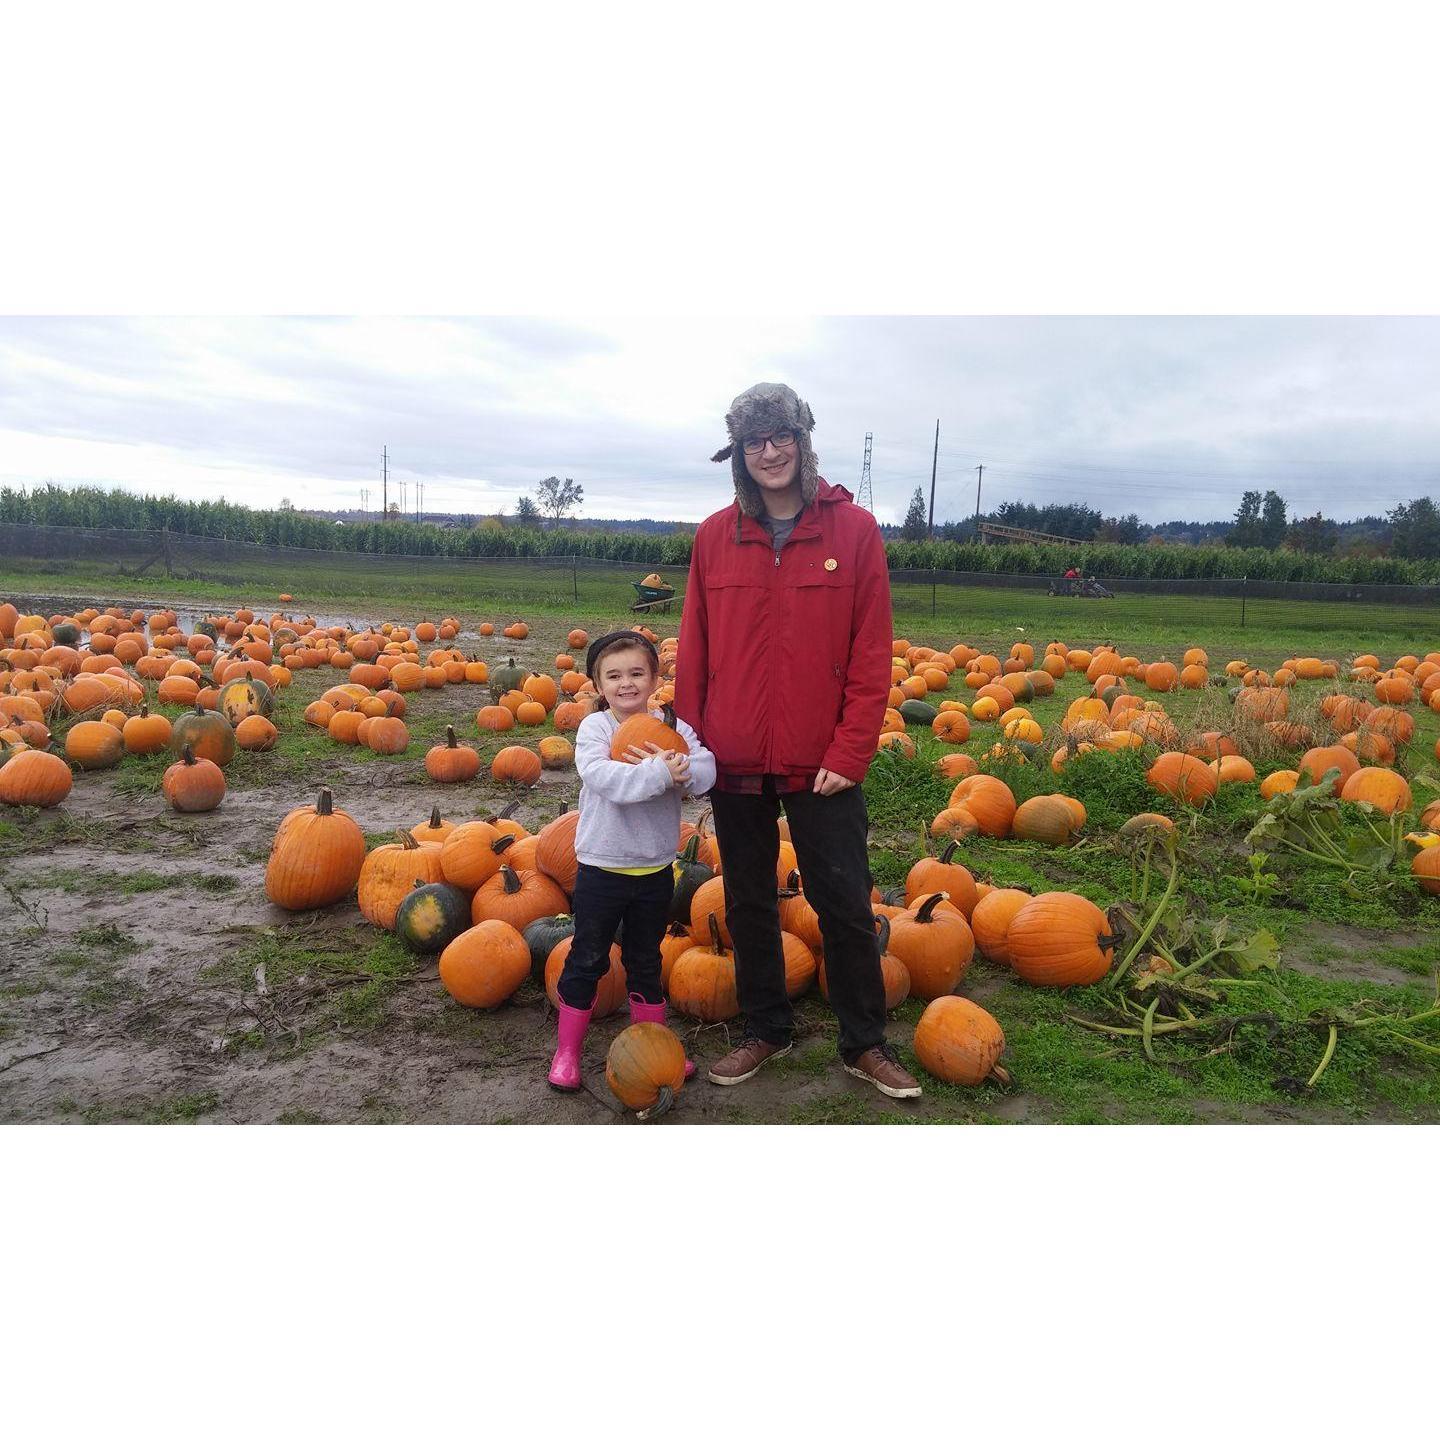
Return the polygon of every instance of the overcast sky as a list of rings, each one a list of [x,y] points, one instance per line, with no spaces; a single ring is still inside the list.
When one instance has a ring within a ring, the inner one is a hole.
[[[269,507],[288,497],[301,509],[359,506],[363,486],[378,511],[382,445],[390,449],[391,497],[423,480],[426,512],[495,512],[553,473],[585,485],[584,515],[696,520],[729,501],[728,469],[707,459],[725,440],[722,415],[734,395],[758,380],[785,380],[812,404],[821,474],[857,491],[866,430],[874,432],[872,482],[877,516],[898,521],[917,482],[928,491],[935,420],[941,421],[936,519],[974,513],[976,466],[984,463],[984,509],[1006,500],[1085,500],[1108,513],[1138,512],[1143,520],[1228,518],[1245,488],[1278,488],[1292,511],[1352,518],[1440,488],[1440,319],[851,317],[808,320],[444,318],[9,318],[0,318],[0,483],[96,483]]]

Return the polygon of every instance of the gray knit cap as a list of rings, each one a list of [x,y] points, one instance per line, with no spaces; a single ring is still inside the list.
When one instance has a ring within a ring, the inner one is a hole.
[[[730,459],[737,500],[742,513],[756,518],[764,512],[759,488],[748,473],[742,443],[745,438],[786,429],[792,430],[797,436],[798,470],[803,502],[810,505],[818,493],[818,466],[810,438],[815,422],[811,408],[786,384],[759,383],[735,398],[724,420],[732,443],[711,456],[715,463]]]

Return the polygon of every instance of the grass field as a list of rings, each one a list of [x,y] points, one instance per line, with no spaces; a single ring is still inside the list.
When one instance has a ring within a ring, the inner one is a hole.
[[[413,697],[409,753],[389,758],[337,745],[299,720],[304,705],[337,677],[310,670],[279,695],[277,749],[231,763],[226,801],[213,815],[175,816],[159,798],[162,760],[128,760],[115,770],[82,776],[60,810],[0,815],[0,914],[16,943],[0,966],[0,1115],[9,1120],[189,1121],[615,1121],[600,1070],[619,1018],[597,1024],[587,1050],[587,1094],[555,1097],[542,1082],[552,1021],[533,981],[496,1013],[468,1012],[447,999],[429,965],[361,921],[353,903],[311,916],[287,916],[265,903],[260,880],[275,824],[325,782],[376,845],[439,807],[452,820],[490,812],[514,797],[532,829],[578,796],[574,773],[547,773],[544,784],[518,797],[485,777],[465,787],[433,786],[420,761],[449,723],[484,754],[544,730],[480,739],[473,724],[477,688],[453,685]],[[793,1054],[738,1091],[687,1086],[675,1118],[700,1123],[1415,1121],[1440,1118],[1440,1050],[1440,1023],[1426,1018],[1440,968],[1440,900],[1422,896],[1407,879],[1348,894],[1340,874],[1298,859],[1267,862],[1258,881],[1244,842],[1260,805],[1255,785],[1230,786],[1202,813],[1179,810],[1149,792],[1132,757],[1077,758],[1058,781],[1045,766],[1000,767],[1018,797],[1062,786],[1084,800],[1090,818],[1079,844],[1056,850],[1012,839],[966,841],[963,862],[994,884],[1075,890],[1106,906],[1125,900],[1134,881],[1134,857],[1115,843],[1115,827],[1138,809],[1171,810],[1181,824],[1181,890],[1189,923],[1275,936],[1280,965],[1220,985],[1209,1013],[1218,1029],[1145,1037],[1086,1028],[1115,1021],[1103,990],[1039,991],[977,957],[959,987],[1004,1026],[1011,1088],[958,1089],[932,1081],[918,1106],[890,1103],[838,1071],[833,1016],[814,991],[798,1004],[800,1042]],[[897,634],[935,646],[1062,638],[1075,645],[1110,638],[1146,660],[1204,643],[1216,666],[1237,655],[1270,664],[1297,650],[1344,658],[1364,647],[1387,657],[1437,648],[1440,629],[1405,615],[1373,628],[1340,607],[1322,606],[1264,628],[1251,605],[1244,631],[1205,623],[1201,602],[1162,597],[1081,603],[1008,590],[938,590],[933,620],[928,588],[896,596]],[[465,627],[460,644],[490,660],[511,653],[511,643],[470,634],[480,620],[530,619],[519,662],[548,670],[574,622],[594,632],[630,621],[626,582],[582,577],[597,593],[578,608],[550,585],[547,603],[518,601],[528,581],[517,566],[512,590],[481,597],[380,587],[322,593],[289,581],[299,607],[378,620],[456,613]],[[898,883],[922,850],[922,831],[951,790],[929,764],[945,747],[915,726],[917,758],[880,757],[867,780],[873,874],[881,887]],[[273,576],[240,588],[215,579],[84,590],[85,578],[64,572],[19,576],[0,572],[0,597],[67,594],[217,608],[271,608]],[[1440,714],[1416,707],[1417,733],[1402,761],[1420,803],[1435,796]],[[1165,696],[1169,713],[1185,732],[1227,727],[1229,706],[1222,688]],[[1084,682],[1073,675],[1031,709],[1050,737]],[[678,1021],[701,1062],[724,1053],[730,1033]],[[1377,1017],[1386,1023],[1345,1026],[1321,1081],[1308,1088],[1336,1015]],[[891,1019],[890,1036],[906,1057],[921,1003],[908,1000]],[[980,723],[966,749],[981,756],[999,735]],[[1297,708],[1308,713],[1328,684],[1296,687]],[[652,621],[663,635],[678,628],[675,612]],[[1259,761],[1261,776],[1286,760],[1279,752]]]
[[[1382,654],[1426,653],[1440,632],[1440,617],[1432,607],[1345,602],[1248,600],[1242,617],[1239,600],[1220,596],[1122,593],[1108,601],[1049,596],[1038,590],[898,579],[891,584],[896,633],[962,636],[974,644],[997,645],[1028,637],[1040,650],[1050,638],[1110,640],[1146,658],[1173,655],[1196,643],[1270,664],[1300,650],[1343,656],[1373,649]],[[541,560],[472,562],[338,554],[321,562],[256,564],[243,575],[211,570],[194,576],[126,576],[114,565],[85,561],[59,562],[0,557],[0,594],[145,600],[231,609],[243,598],[292,593],[296,609],[348,619],[418,618],[438,609],[474,623],[506,614],[625,617],[636,596],[631,583],[641,578],[640,568],[559,565]],[[682,598],[652,622],[677,627],[687,575],[684,567],[658,568]]]

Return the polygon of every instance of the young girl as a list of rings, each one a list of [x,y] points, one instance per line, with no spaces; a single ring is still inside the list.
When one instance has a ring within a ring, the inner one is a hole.
[[[679,843],[681,792],[705,793],[715,780],[715,759],[685,722],[674,726],[690,747],[686,756],[653,745],[630,748],[629,763],[610,758],[612,740],[620,722],[645,711],[658,679],[659,663],[653,644],[635,631],[617,631],[600,637],[588,647],[586,672],[600,694],[599,708],[584,719],[576,732],[576,766],[582,781],[576,851],[579,862],[573,897],[575,932],[559,983],[558,1044],[548,1078],[554,1088],[571,1091],[580,1089],[580,1054],[600,981],[609,970],[609,950],[623,920],[622,961],[627,975],[631,1022],[667,1023],[662,987],[660,946],[673,894],[673,862]],[[686,1076],[693,1074],[694,1064],[687,1061]]]

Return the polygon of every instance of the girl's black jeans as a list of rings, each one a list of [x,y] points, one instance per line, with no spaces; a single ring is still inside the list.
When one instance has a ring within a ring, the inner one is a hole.
[[[670,864],[650,875],[625,875],[580,863],[572,899],[576,928],[557,988],[561,999],[569,1007],[585,1010],[592,1006],[599,983],[609,970],[609,950],[623,921],[621,948],[628,989],[653,1005],[663,1000],[660,947],[673,894],[674,876]]]

